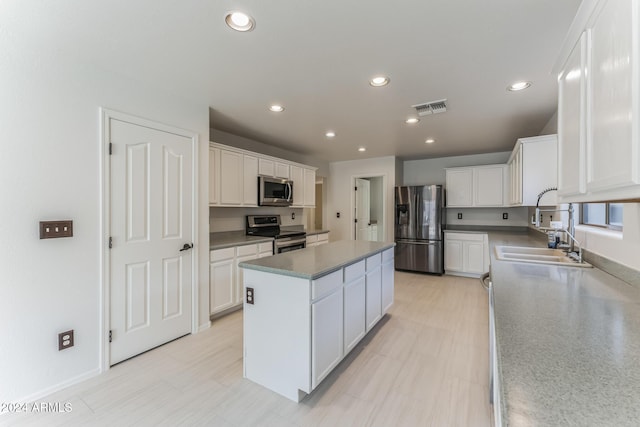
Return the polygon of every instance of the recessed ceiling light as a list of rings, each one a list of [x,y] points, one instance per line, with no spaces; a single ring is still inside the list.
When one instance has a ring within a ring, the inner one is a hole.
[[[255,26],[255,22],[253,18],[243,12],[233,11],[226,14],[225,21],[228,26],[234,30],[244,32],[252,30]]]
[[[374,87],[379,87],[386,86],[390,81],[389,77],[383,76],[375,76],[377,77],[373,77],[370,81],[370,85]]]
[[[336,133],[332,131],[327,131],[325,135],[328,138],[334,138],[336,135]]]
[[[435,139],[431,138],[429,138],[425,140],[425,143],[430,144],[434,143],[435,141]]]
[[[506,88],[510,91],[518,91],[523,90],[531,86],[532,83],[527,81],[523,81],[521,82],[516,82]]]
[[[358,150],[360,152],[365,152],[366,150],[366,148],[364,147],[359,147]]]
[[[410,124],[414,124],[419,122],[420,120],[421,119],[414,117],[412,117],[405,120],[405,123]]]
[[[269,110],[273,112],[280,112],[284,111],[284,107],[283,107],[280,105],[278,105],[274,104],[269,107]]]

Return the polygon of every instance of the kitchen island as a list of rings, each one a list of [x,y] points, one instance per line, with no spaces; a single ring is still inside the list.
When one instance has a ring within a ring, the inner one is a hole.
[[[244,344],[244,377],[297,402],[317,387],[320,383],[376,324],[393,304],[394,276],[394,243],[345,240],[276,255],[271,257],[243,262],[238,265],[244,269]]]

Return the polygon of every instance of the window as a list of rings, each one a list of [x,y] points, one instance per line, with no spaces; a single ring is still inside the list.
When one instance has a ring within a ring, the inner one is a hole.
[[[581,205],[581,212],[582,224],[603,227],[618,230],[622,230],[623,222],[623,204],[619,203],[586,203]]]

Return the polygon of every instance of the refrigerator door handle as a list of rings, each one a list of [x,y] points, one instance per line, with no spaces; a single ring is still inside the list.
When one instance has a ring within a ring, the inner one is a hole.
[[[421,245],[436,245],[437,242],[435,241],[419,241],[401,240],[396,240],[396,243],[412,244]]]

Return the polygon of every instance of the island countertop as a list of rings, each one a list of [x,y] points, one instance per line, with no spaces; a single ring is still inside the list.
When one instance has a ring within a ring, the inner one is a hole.
[[[269,257],[242,262],[238,265],[243,268],[313,280],[339,269],[346,265],[393,247],[394,242],[378,242],[347,240],[342,240],[322,245],[279,254]]]

